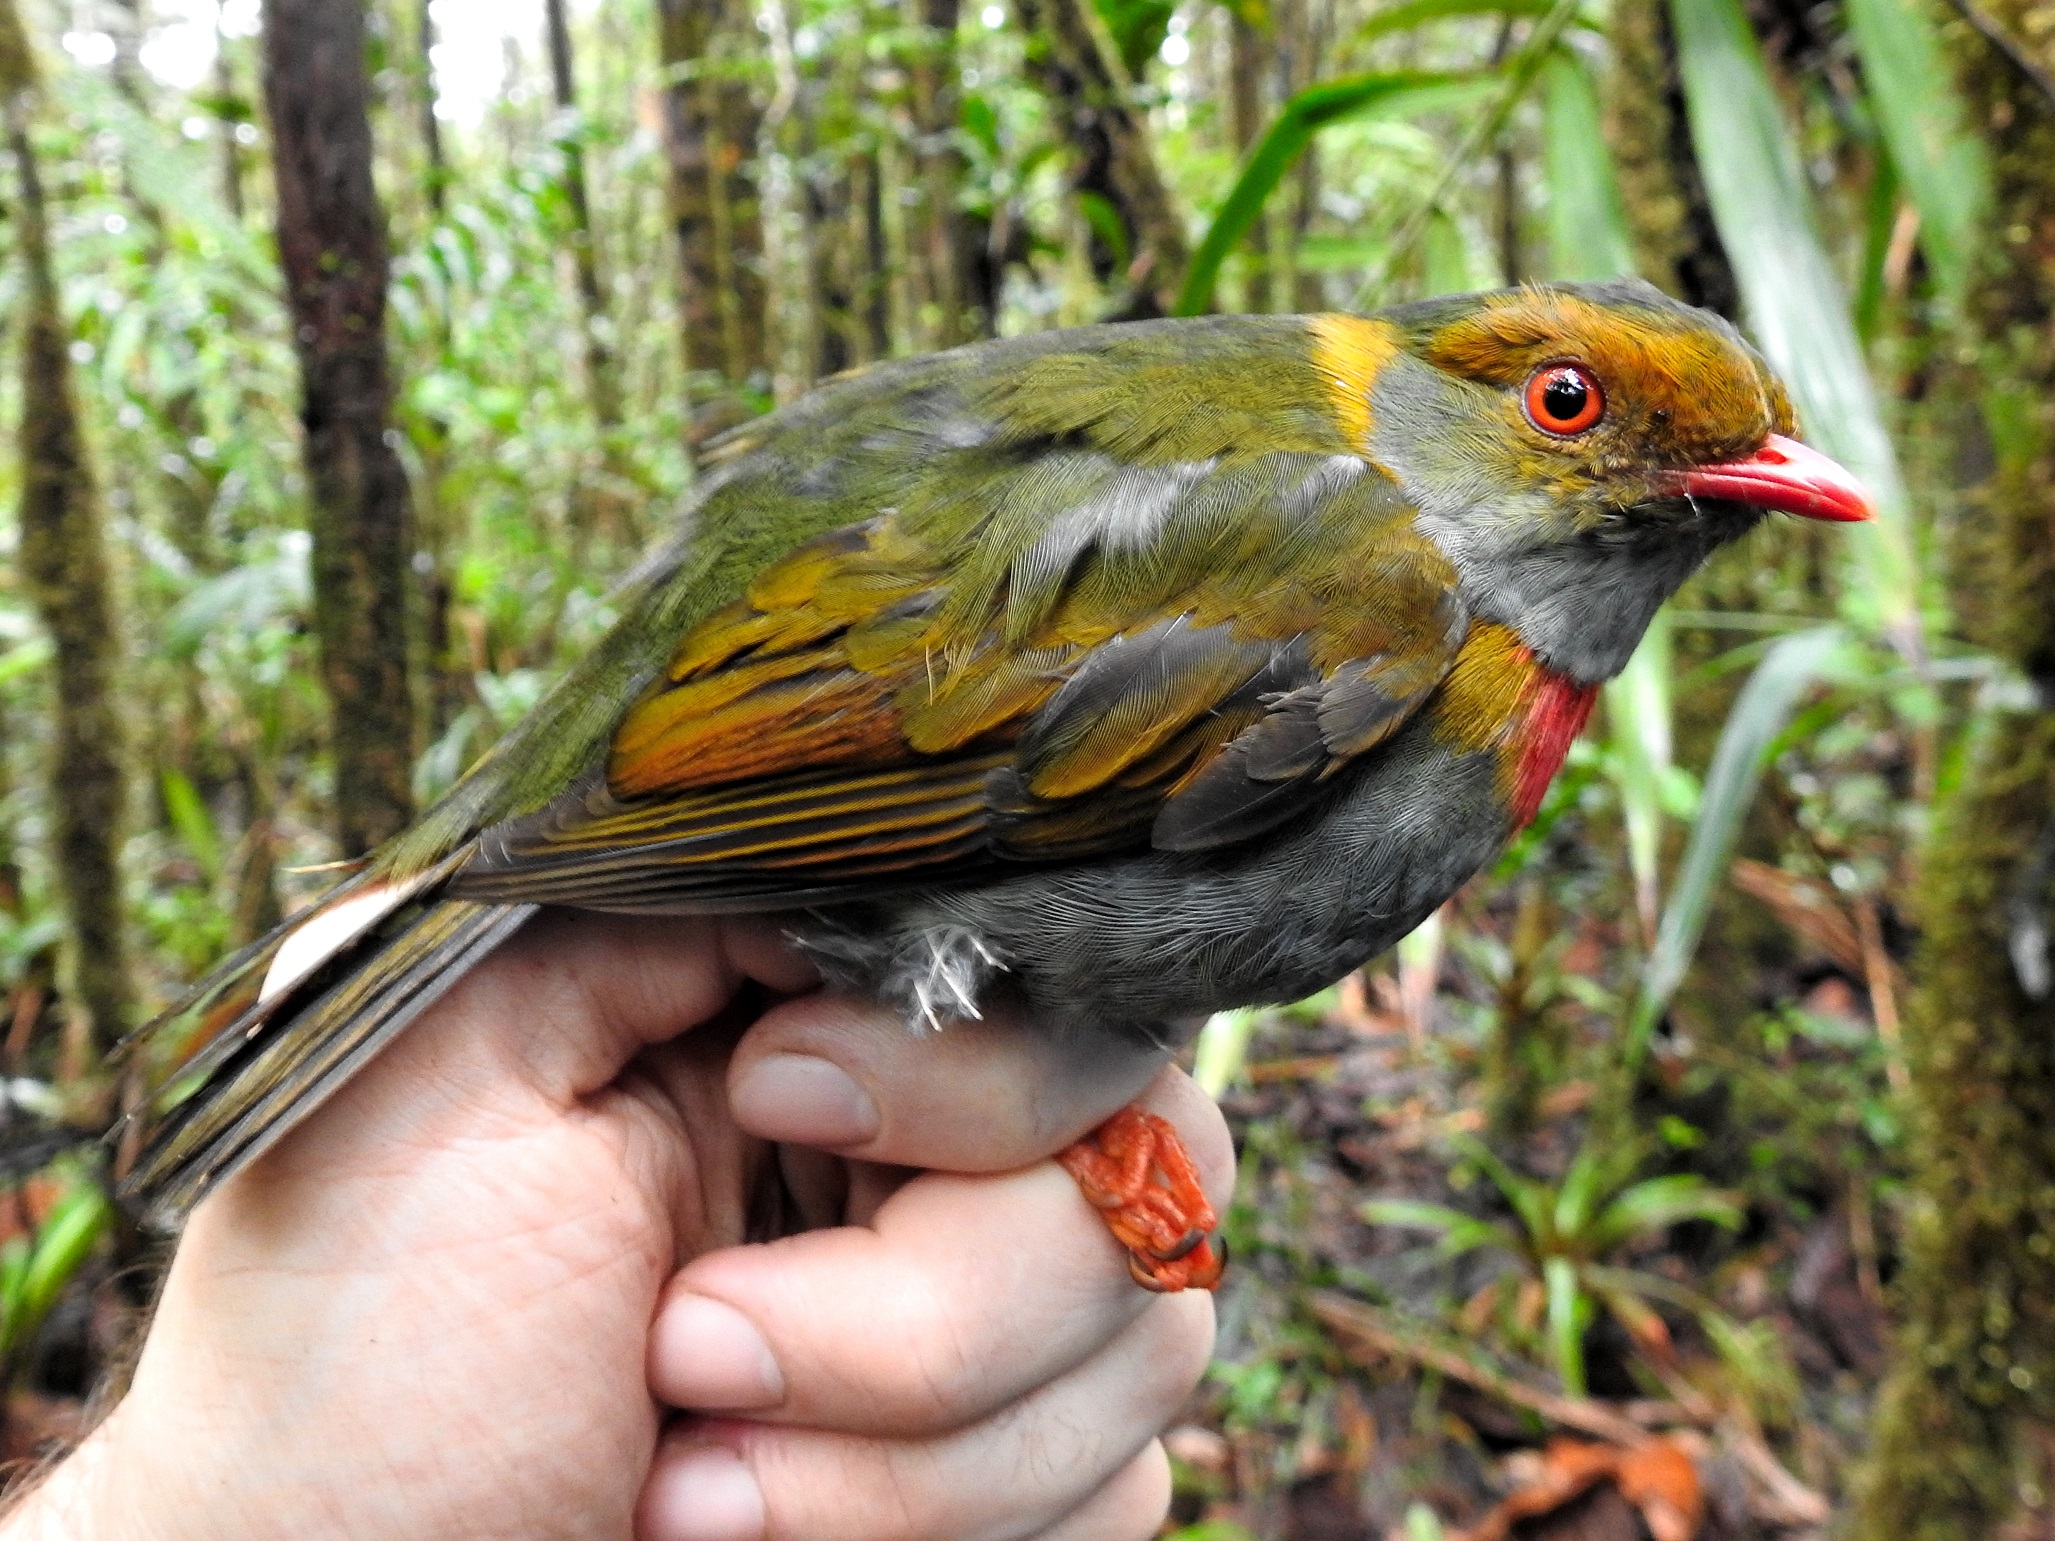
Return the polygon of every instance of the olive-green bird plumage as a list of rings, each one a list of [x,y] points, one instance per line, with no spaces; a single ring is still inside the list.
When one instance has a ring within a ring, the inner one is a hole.
[[[446,798],[330,896],[232,960],[138,1038],[150,1090],[129,1196],[172,1219],[311,1108],[541,903],[657,913],[776,911],[833,982],[895,1003],[913,1023],[940,1026],[1003,990],[1063,1031],[1152,1033],[1217,1008],[1300,996],[1364,962],[1433,910],[1531,816],[1602,681],[1623,666],[1655,609],[1711,551],[1773,508],[1825,518],[1863,518],[1860,489],[1796,442],[1782,388],[1728,325],[1635,284],[1526,289],[1424,303],[1373,317],[1234,317],[1049,332],[881,366],[837,380],[718,444],[681,532],[627,580],[616,626]]]

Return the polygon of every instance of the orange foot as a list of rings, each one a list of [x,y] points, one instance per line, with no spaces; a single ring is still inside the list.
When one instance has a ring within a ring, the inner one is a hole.
[[[1218,1220],[1204,1194],[1192,1161],[1169,1122],[1129,1105],[1057,1157],[1129,1252],[1129,1267],[1138,1284],[1151,1291],[1174,1292],[1189,1287],[1215,1289],[1225,1264],[1225,1244],[1216,1249],[1209,1237]]]

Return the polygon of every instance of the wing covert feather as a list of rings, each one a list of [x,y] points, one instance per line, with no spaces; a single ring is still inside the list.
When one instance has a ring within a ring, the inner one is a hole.
[[[971,446],[910,481],[898,506],[810,540],[754,577],[742,596],[692,628],[616,730],[604,770],[538,812],[489,830],[452,891],[467,897],[636,909],[775,908],[816,898],[968,876],[1005,864],[1083,858],[1148,847],[1200,851],[1260,835],[1307,806],[1324,780],[1371,752],[1414,712],[1445,674],[1468,626],[1448,564],[1421,535],[1387,477],[1357,457],[1300,452],[1135,465],[1086,449]]]

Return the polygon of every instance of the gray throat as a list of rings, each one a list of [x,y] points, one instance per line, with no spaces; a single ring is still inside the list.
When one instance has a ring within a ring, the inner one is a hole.
[[[1455,563],[1472,616],[1511,627],[1547,666],[1585,685],[1614,678],[1626,665],[1655,613],[1725,538],[1697,538],[1694,531],[1675,528],[1602,530],[1569,541],[1511,550],[1468,549],[1439,522],[1423,512],[1417,524]]]

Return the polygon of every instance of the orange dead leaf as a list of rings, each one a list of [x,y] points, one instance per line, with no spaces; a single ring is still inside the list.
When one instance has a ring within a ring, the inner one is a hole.
[[[1518,1522],[1553,1513],[1608,1480],[1637,1509],[1655,1541],[1694,1541],[1703,1519],[1703,1499],[1695,1466],[1686,1451],[1676,1442],[1659,1435],[1632,1449],[1560,1437],[1551,1440],[1542,1455],[1539,1474],[1510,1494],[1469,1530],[1449,1533],[1449,1541],[1504,1541]]]
[[[1658,1437],[1637,1449],[1621,1453],[1613,1476],[1621,1495],[1639,1510],[1655,1541],[1693,1541],[1703,1520],[1703,1495],[1695,1464],[1676,1442]]]

